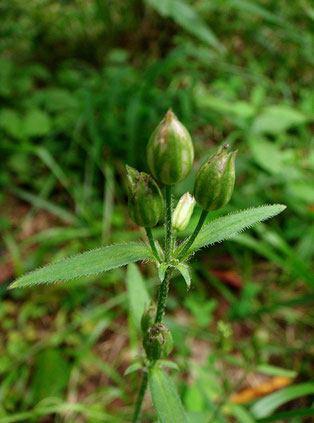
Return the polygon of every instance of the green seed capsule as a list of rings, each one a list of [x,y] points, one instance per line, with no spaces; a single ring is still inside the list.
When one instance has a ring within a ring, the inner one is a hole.
[[[183,231],[189,223],[196,203],[195,198],[187,191],[180,199],[173,213],[172,222],[173,228],[179,231]]]
[[[234,188],[235,178],[235,159],[237,151],[227,154],[228,144],[219,148],[216,153],[212,156],[202,165],[197,173],[195,180],[194,195],[197,203],[205,210],[215,210],[224,207],[230,200]]]
[[[144,335],[143,344],[144,349],[146,353],[147,358],[152,361],[165,358],[170,354],[173,348],[173,341],[171,333],[169,329],[163,324],[157,323],[146,331]]]
[[[155,305],[150,305],[144,312],[141,319],[141,324],[142,332],[145,333],[146,333],[147,330],[154,325],[155,317],[156,313],[156,309]]]
[[[160,189],[152,177],[148,174],[143,172],[139,172],[135,169],[126,165],[129,188],[129,197],[128,204],[130,217],[138,226],[147,227],[154,227],[158,223],[162,216],[163,212],[163,198]]]
[[[194,155],[194,150],[191,138],[187,130],[177,118],[173,112],[169,110],[164,118],[155,130],[152,135],[147,146],[147,160],[151,171],[155,179],[159,182],[165,185],[171,185],[182,181],[190,171],[192,166]]]

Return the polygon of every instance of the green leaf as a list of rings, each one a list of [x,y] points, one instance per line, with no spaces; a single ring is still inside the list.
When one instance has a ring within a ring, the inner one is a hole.
[[[182,0],[146,0],[155,10],[163,16],[172,18],[176,23],[202,41],[220,51],[224,50],[224,46],[219,41],[214,33],[198,14],[194,10],[189,4]]]
[[[267,133],[272,134],[277,134],[287,130],[292,127],[300,125],[306,122],[307,120],[306,116],[299,111],[288,106],[282,105],[272,105],[264,109],[260,115],[258,115],[254,121],[252,128],[252,132],[255,134]]]
[[[48,114],[38,109],[33,109],[28,112],[25,117],[23,124],[23,134],[28,137],[42,136],[46,135],[50,132],[51,128],[51,122],[50,118]]]
[[[22,122],[18,114],[15,110],[7,108],[3,108],[0,112],[0,128],[2,128],[6,133],[12,137],[17,139],[21,138],[22,132]]]
[[[189,289],[191,285],[191,276],[189,271],[189,267],[185,264],[180,263],[174,266],[179,272],[180,272],[184,279],[188,288]]]
[[[265,364],[261,364],[257,366],[256,370],[259,372],[273,376],[279,376],[291,378],[295,378],[297,375],[296,371],[281,368],[276,366]]]
[[[230,403],[227,407],[227,412],[229,413],[236,418],[238,422],[245,423],[255,423],[255,420],[251,415],[246,409],[246,408],[237,404]]]
[[[77,223],[78,221],[77,217],[72,213],[58,205],[43,198],[41,196],[30,193],[23,189],[12,186],[13,187],[9,187],[10,191],[19,197],[26,201],[30,203],[34,206],[48,211],[66,222],[71,223]]]
[[[179,367],[178,366],[175,362],[168,360],[158,360],[157,362],[157,366],[160,367],[166,367],[179,371]]]
[[[278,17],[278,15],[271,12],[266,8],[252,2],[243,0],[230,0],[227,2],[227,6],[230,6],[244,11],[248,13],[250,17],[250,19],[252,19],[252,15],[256,15],[256,16],[264,19],[267,21],[280,25],[284,25],[285,21],[280,17]]]
[[[249,143],[253,158],[261,167],[272,174],[279,174],[284,172],[285,168],[284,157],[278,146],[274,143],[266,140],[262,138],[251,137]]]
[[[282,405],[294,399],[307,395],[314,394],[314,382],[310,382],[292,386],[278,391],[267,396],[259,400],[252,406],[250,410],[254,417],[258,418],[262,418],[270,416],[273,412],[276,409]]]
[[[169,376],[165,372],[165,371],[157,367],[153,367],[149,372],[149,379],[151,395],[156,411],[161,423],[181,423],[188,422],[184,409],[173,382]]]
[[[146,306],[147,308],[150,302],[150,298],[147,292],[143,278],[136,265],[132,263],[128,265],[127,273],[126,278],[126,282],[128,294],[129,305],[130,309],[136,328],[141,332],[141,319]]]
[[[130,374],[143,368],[143,365],[140,363],[135,363],[129,366],[128,367],[125,371],[124,374],[124,376],[126,376]]]
[[[242,101],[231,102],[217,96],[212,95],[208,93],[204,89],[198,90],[196,99],[199,106],[206,109],[210,110],[214,110],[224,115],[225,116],[232,117],[234,116],[241,119],[247,119],[253,117],[255,113],[255,109],[250,103]]]
[[[33,394],[33,400],[35,404],[47,397],[51,397],[62,396],[62,391],[67,385],[70,374],[70,368],[69,364],[58,349],[48,349],[41,352],[36,358],[34,374],[31,383],[31,390]]]
[[[287,207],[284,205],[277,204],[273,205],[268,205],[236,212],[216,219],[212,221],[202,228],[200,232],[189,251],[188,255],[205,246],[219,242],[232,237],[233,236],[257,223],[270,218],[282,212]],[[175,253],[176,257],[179,254],[181,247],[178,247]]]
[[[9,288],[14,288],[30,286],[42,283],[49,283],[59,281],[64,281],[84,276],[94,275],[133,262],[146,259],[153,259],[150,249],[144,243],[131,243],[127,244],[119,244],[96,249],[50,264],[42,268],[39,268],[19,278],[11,284]]]
[[[165,273],[167,269],[168,265],[165,263],[157,263],[157,265],[158,275],[161,282],[163,281],[165,277]]]
[[[277,413],[265,418],[259,419],[256,421],[259,423],[278,422],[288,418],[295,417],[297,417],[314,416],[314,407],[310,408],[305,408],[288,411],[285,411]],[[293,423],[294,420],[288,420],[287,423]],[[299,418],[297,421],[300,422]]]

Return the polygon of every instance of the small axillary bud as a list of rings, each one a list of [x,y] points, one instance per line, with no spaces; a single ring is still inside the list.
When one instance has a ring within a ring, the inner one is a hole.
[[[144,335],[143,341],[143,345],[147,358],[151,361],[155,361],[159,359],[163,359],[167,357],[171,352],[173,348],[173,341],[172,336],[170,331],[164,324],[160,323],[156,323],[147,330]]]
[[[155,179],[162,184],[167,185],[175,184],[183,180],[191,170],[194,157],[194,150],[192,141],[189,133],[182,123],[178,119],[172,110],[168,110],[167,114],[154,131],[147,146],[147,160],[151,171]]]
[[[126,166],[129,191],[128,206],[131,219],[139,226],[151,228],[157,225],[163,214],[163,198],[160,190],[157,184],[151,176],[144,172],[140,172],[130,166]]]
[[[232,152],[228,154],[227,151],[229,145],[220,146],[215,154],[205,161],[198,171],[195,179],[194,194],[197,203],[205,210],[215,210],[224,207],[229,202],[233,192],[235,180],[235,159],[237,151]]]
[[[188,192],[181,196],[181,197],[173,213],[172,222],[173,228],[179,231],[183,231],[188,225],[190,221],[196,202],[195,198]]]

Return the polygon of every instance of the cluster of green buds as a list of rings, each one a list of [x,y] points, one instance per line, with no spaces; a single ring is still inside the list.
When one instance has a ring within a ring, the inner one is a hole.
[[[129,211],[131,219],[139,226],[150,228],[156,226],[162,217],[164,208],[163,199],[158,183],[162,186],[175,184],[183,180],[191,170],[194,157],[194,149],[190,134],[170,109],[164,118],[153,132],[147,146],[147,159],[152,175],[138,171],[130,166],[126,166],[129,186]],[[224,207],[229,201],[233,191],[235,179],[235,157],[237,152],[227,153],[228,144],[218,148],[217,152],[205,161],[196,174],[194,189],[194,197],[188,193],[182,196],[173,214],[172,221],[173,228],[178,231],[184,230],[188,224],[196,202],[205,211],[215,210]]]

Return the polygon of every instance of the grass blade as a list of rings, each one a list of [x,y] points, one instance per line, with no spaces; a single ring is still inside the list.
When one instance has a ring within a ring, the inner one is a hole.
[[[130,309],[136,328],[141,332],[141,320],[145,307],[149,306],[150,298],[145,286],[144,281],[140,272],[135,264],[132,263],[128,265],[126,278],[126,282],[128,294],[129,305]]]
[[[267,396],[259,400],[252,406],[250,410],[254,417],[258,418],[262,418],[270,416],[273,412],[276,409],[282,405],[294,399],[314,393],[314,382],[310,382],[292,386],[281,390]]]

